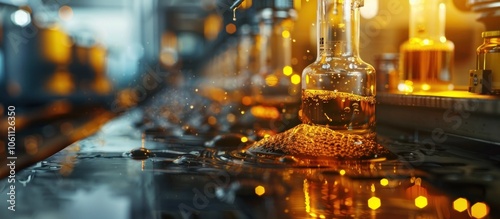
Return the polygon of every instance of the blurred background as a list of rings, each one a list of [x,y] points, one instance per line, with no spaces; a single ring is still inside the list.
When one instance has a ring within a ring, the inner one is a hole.
[[[192,0],[149,0],[140,2],[128,0],[96,1],[71,0],[53,1],[47,0],[21,1],[5,1],[1,2],[0,87],[2,105],[11,104],[18,106],[35,106],[56,100],[64,99],[76,104],[100,103],[109,104],[113,103],[129,106],[148,96],[160,87],[173,86],[188,82],[190,77],[216,73],[206,73],[211,60],[223,56],[224,52],[234,48],[245,31],[251,32],[252,18],[259,16],[251,0],[245,0],[235,12],[236,20],[233,20],[233,12],[229,8],[233,1],[211,0],[202,1]],[[379,0],[366,0],[362,12],[360,49],[362,59],[374,65],[376,56],[383,53],[397,53],[401,44],[408,38],[409,1]],[[447,3],[446,24],[446,37],[455,43],[455,49],[453,81],[458,89],[468,86],[468,70],[475,67],[475,49],[482,43],[481,34],[485,26],[476,20],[480,15],[467,11],[466,2],[451,2]],[[299,72],[316,58],[315,1],[295,0],[296,20],[291,30],[292,46],[292,66],[294,71]],[[146,92],[140,91],[130,97],[125,94],[138,85],[148,80]]]
[[[300,104],[300,74],[305,67],[316,59],[316,1],[308,0],[243,1],[223,0],[107,0],[1,0],[0,5],[0,109],[5,122],[8,105],[16,107],[16,129],[20,138],[17,149],[37,156],[44,146],[60,145],[42,156],[46,156],[91,133],[109,118],[149,100],[155,101],[164,108],[151,114],[180,113],[198,106],[184,100],[183,105],[177,113],[166,97],[179,95],[169,90],[188,90],[225,106],[228,110],[207,108],[207,112],[213,112],[222,118],[209,117],[198,124],[229,124],[229,126],[219,126],[218,130],[227,131],[239,125],[254,130],[264,130],[260,137],[269,131],[276,133],[299,123],[297,116]],[[402,43],[408,39],[409,2],[396,0],[365,0],[361,11],[360,50],[362,59],[374,66],[381,54],[397,54]],[[496,1],[477,1],[456,0],[446,1],[446,37],[455,44],[452,78],[456,90],[468,90],[469,70],[475,68],[476,48],[482,44],[481,32],[487,28],[479,19],[497,8]],[[264,91],[270,94],[279,94],[278,99],[266,98],[262,91],[256,95],[255,86],[271,87],[278,85],[284,89]],[[266,75],[270,68],[277,68],[280,74]],[[6,131],[8,123],[2,122],[1,129]],[[277,125],[267,120],[282,122]],[[493,25],[497,15],[492,15]],[[167,94],[156,95],[163,90]],[[0,154],[5,155],[6,150],[1,150]]]

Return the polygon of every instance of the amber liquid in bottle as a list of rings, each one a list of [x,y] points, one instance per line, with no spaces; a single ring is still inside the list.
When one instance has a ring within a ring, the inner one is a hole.
[[[348,93],[322,90],[307,89],[303,91],[302,101],[303,99],[302,110],[303,115],[302,120],[305,123],[322,124],[336,130],[363,130],[368,129],[375,124],[375,98],[368,96],[362,96]]]

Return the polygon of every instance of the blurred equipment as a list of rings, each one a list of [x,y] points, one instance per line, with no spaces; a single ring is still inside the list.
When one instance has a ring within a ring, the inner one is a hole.
[[[477,58],[476,69],[470,71],[470,87],[469,91],[474,93],[485,94],[500,94],[500,31],[487,31],[482,33],[482,36],[484,41],[482,45],[477,48]]]
[[[399,54],[395,53],[385,53],[375,56],[375,68],[377,73],[376,84],[377,92],[392,92],[397,90],[397,87],[399,75]]]
[[[401,81],[397,89],[402,92],[409,93],[416,91],[436,91],[453,90],[452,80],[453,68],[454,44],[445,37],[446,2],[442,0],[437,1],[433,0],[410,0],[409,40],[402,44],[400,48],[400,76]]]

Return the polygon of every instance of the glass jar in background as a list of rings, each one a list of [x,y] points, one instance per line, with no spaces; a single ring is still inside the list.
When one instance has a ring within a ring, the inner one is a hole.
[[[487,31],[482,33],[483,44],[478,47],[476,53],[477,51],[477,55],[476,70],[491,70],[491,86],[490,90],[494,93],[500,93],[500,30],[495,31]]]
[[[445,28],[446,6],[445,0],[409,0],[410,4],[409,31],[409,40],[403,43],[400,47],[400,82],[397,89],[402,92],[409,93],[417,91],[434,91],[453,90],[452,78],[453,70],[454,44],[445,38]]]
[[[387,92],[396,91],[398,86],[399,78],[398,72],[399,60],[399,54],[395,53],[383,53],[375,56],[375,68],[377,73],[376,76],[376,84],[377,92]]]

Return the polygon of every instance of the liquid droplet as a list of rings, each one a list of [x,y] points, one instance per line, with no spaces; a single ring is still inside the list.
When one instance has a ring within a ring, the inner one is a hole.
[[[129,155],[132,159],[136,159],[141,160],[146,159],[152,156],[153,155],[151,151],[149,149],[141,147],[141,148],[131,150]]]
[[[360,112],[360,110],[359,109],[355,109],[353,110],[354,114],[359,114]]]
[[[349,107],[345,107],[344,110],[345,113],[349,113],[351,109]]]
[[[357,103],[353,103],[352,106],[354,109],[358,109],[359,108],[359,104]]]

